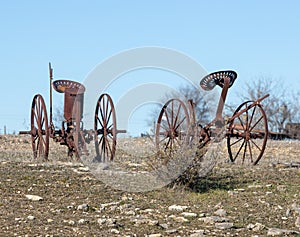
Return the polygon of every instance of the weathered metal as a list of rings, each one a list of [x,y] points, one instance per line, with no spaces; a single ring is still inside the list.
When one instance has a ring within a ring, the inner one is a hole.
[[[94,129],[85,130],[82,122],[85,87],[81,84],[77,82],[69,80],[57,80],[53,82],[53,70],[49,62],[50,86],[50,123],[48,123],[47,111],[43,97],[38,94],[34,96],[31,109],[31,131],[20,131],[19,134],[30,134],[32,138],[32,146],[34,158],[39,158],[48,159],[49,149],[49,138],[51,138],[62,145],[67,146],[69,157],[74,155],[78,158],[80,155],[84,154],[88,155],[87,143],[89,143],[95,138],[96,157],[95,160],[98,161],[113,160],[116,148],[116,137],[117,133],[126,133],[126,130],[118,130],[116,127],[116,118],[114,106],[111,97],[107,94],[101,95],[96,105],[95,120],[95,124]],[[64,94],[64,118],[61,129],[56,130],[52,120],[52,87],[58,92]],[[104,103],[104,98],[109,102]],[[98,116],[99,108],[101,116]],[[111,118],[113,122],[110,124]],[[102,137],[98,140],[98,136]]]
[[[212,137],[216,136],[221,129],[225,128],[226,132],[223,137],[227,139],[227,147],[230,160],[233,162],[240,158],[243,162],[247,159],[254,165],[258,163],[262,156],[266,146],[268,135],[268,125],[266,116],[261,101],[268,97],[268,94],[254,101],[248,101],[240,105],[231,117],[225,120],[222,114],[227,95],[228,90],[234,83],[237,77],[237,72],[231,71],[220,71],[212,73],[206,76],[201,80],[200,85],[206,91],[212,90],[216,85],[220,86],[222,90],[217,107],[215,118],[207,125],[203,126],[196,121],[195,114],[195,106],[192,100],[188,100],[188,107],[180,99],[172,99],[167,102],[162,109],[157,121],[156,134],[156,146],[163,152],[170,152],[174,150],[174,144],[179,145],[182,143],[193,141],[198,137],[198,148],[201,148],[210,142]],[[177,124],[174,127],[171,115],[166,124],[162,122],[162,116],[167,114],[176,115],[174,121],[178,121],[177,117],[180,113],[180,110],[189,112],[183,116],[187,124],[185,128]],[[176,101],[180,102],[180,106],[174,107],[172,103]],[[183,133],[189,139],[183,140],[180,137]],[[170,111],[166,114],[167,109]],[[256,138],[259,142],[255,142]]]

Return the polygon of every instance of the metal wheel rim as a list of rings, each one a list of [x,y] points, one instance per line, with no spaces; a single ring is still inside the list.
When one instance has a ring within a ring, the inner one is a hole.
[[[47,112],[44,100],[42,96],[38,94],[34,98],[32,102],[31,111],[31,132],[32,144],[33,154],[35,159],[37,158],[48,159],[49,149],[49,132],[48,123]]]
[[[111,98],[108,94],[102,94],[99,98],[97,102],[95,113],[94,127],[95,133],[95,146],[97,158],[98,160],[103,162],[108,160],[112,161],[114,158],[116,150],[116,115],[114,106],[113,102]]]
[[[227,137],[227,146],[230,160],[233,162],[240,158],[243,164],[246,160],[246,155],[250,160],[250,164],[256,165],[262,157],[266,147],[268,135],[268,129],[267,118],[264,110],[260,104],[257,104],[249,110],[248,110],[243,113],[235,119],[229,124],[229,131]],[[244,126],[244,134],[246,134],[247,139],[242,137],[237,138],[237,140],[234,140],[234,133],[233,135],[235,121],[238,120],[241,125]],[[234,113],[234,115],[236,114],[245,107],[254,101],[247,101],[240,105]],[[255,141],[255,137],[258,136],[255,131],[259,131],[257,130],[261,131],[260,135],[261,137],[260,142],[261,144]],[[246,123],[242,125],[242,121],[241,116],[246,116],[246,121],[248,121],[248,126]],[[233,147],[238,147],[237,152],[233,150]],[[258,129],[258,124],[263,126],[263,128]],[[256,119],[257,111],[260,113]],[[256,150],[256,154],[254,154],[254,149]]]
[[[177,142],[180,146],[180,143],[184,143],[188,142],[188,134],[189,130],[190,122],[189,116],[187,108],[183,102],[179,99],[170,99],[163,107],[160,113],[157,121],[155,137],[155,141],[157,150],[166,154],[172,152],[173,148]],[[185,132],[186,136],[181,141],[179,136],[181,133],[179,130],[182,124],[185,124],[186,128]],[[180,110],[182,110],[184,114],[183,118],[177,119],[180,114]],[[179,103],[178,107],[176,111],[174,111],[174,103]],[[163,118],[167,119],[167,127],[163,123]],[[164,145],[161,143],[166,142]],[[169,109],[170,112],[166,111]],[[165,136],[162,138],[161,136]]]

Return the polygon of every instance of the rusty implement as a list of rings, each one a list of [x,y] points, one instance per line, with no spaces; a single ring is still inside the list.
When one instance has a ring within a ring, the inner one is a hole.
[[[88,130],[84,129],[84,125],[82,120],[83,116],[83,110],[85,87],[80,83],[69,80],[57,80],[53,82],[53,70],[49,62],[50,84],[50,121],[48,121],[47,109],[43,97],[39,94],[34,96],[31,107],[31,131],[20,131],[19,134],[30,134],[32,139],[32,146],[34,158],[48,159],[49,151],[49,140],[50,138],[62,145],[68,146],[68,156],[74,155],[78,158],[82,155],[89,155],[87,144],[94,140],[95,150],[96,150],[95,161],[113,161],[116,149],[116,139],[118,133],[126,133],[126,131],[117,129],[115,110],[111,97],[107,94],[101,94],[96,104],[96,109],[94,117],[94,128]],[[64,119],[61,124],[61,129],[56,129],[52,121],[52,88],[59,93],[64,94]]]
[[[225,120],[222,114],[229,88],[232,86],[237,78],[237,72],[230,70],[226,71],[222,71],[214,72],[206,76],[200,81],[200,85],[204,90],[209,91],[218,86],[222,89],[217,108],[215,118],[210,122],[204,126],[200,124],[196,121],[195,112],[195,105],[191,99],[186,104],[178,98],[169,100],[162,108],[157,121],[155,140],[157,149],[161,152],[169,154],[175,150],[176,146],[180,146],[198,138],[198,147],[202,148],[208,144],[211,140],[224,126],[226,130],[224,137],[227,141],[227,147],[229,158],[232,162],[240,161],[243,163],[247,161],[255,166],[263,155],[266,146],[268,135],[268,127],[267,118],[261,102],[269,96],[268,94],[254,101],[248,101],[241,104],[230,118]]]

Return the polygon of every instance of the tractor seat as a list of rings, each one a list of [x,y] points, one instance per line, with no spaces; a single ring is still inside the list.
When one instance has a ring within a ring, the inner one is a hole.
[[[227,71],[220,71],[214,72],[206,76],[201,80],[200,85],[204,90],[209,91],[211,90],[217,85],[223,88],[224,84],[224,78],[228,77],[229,78],[230,78],[229,88],[233,85],[236,78],[237,78],[237,74],[235,71],[229,70],[225,70]]]
[[[83,94],[85,91],[85,87],[80,83],[74,81],[68,80],[57,80],[53,82],[53,87],[57,92],[61,93],[65,93],[66,91],[71,92],[77,94]]]

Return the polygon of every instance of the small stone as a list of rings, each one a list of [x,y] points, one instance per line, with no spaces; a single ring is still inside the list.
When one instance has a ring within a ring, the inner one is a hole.
[[[216,215],[219,216],[226,216],[227,214],[226,210],[222,209],[219,209],[213,213]]]
[[[229,219],[225,218],[226,217],[214,216],[208,216],[210,217],[199,218],[199,220],[204,222],[206,224],[212,224],[225,222],[229,222]]]
[[[136,213],[132,210],[128,211],[123,213],[126,215],[133,215],[133,217]]]
[[[286,191],[286,186],[284,185],[278,185],[277,188],[278,191],[282,192]]]
[[[294,234],[299,235],[300,233],[300,232],[292,230],[283,229],[273,228],[269,228],[268,232],[267,233],[268,236],[278,236],[287,235]]]
[[[258,188],[262,188],[264,186],[260,185],[250,185],[247,187],[253,189],[251,188],[255,189]]]
[[[41,201],[44,199],[42,197],[35,195],[25,195],[26,198],[33,201]]]
[[[174,221],[183,222],[189,222],[189,220],[183,217],[176,217],[172,219],[176,220]]]
[[[147,236],[149,237],[162,237],[162,234],[151,234],[149,235]]]
[[[295,203],[293,203],[291,207],[291,211],[292,210],[298,214],[300,214],[300,205],[299,205]]]
[[[164,223],[158,225],[163,229],[168,229],[169,228],[168,224]]]
[[[196,232],[192,234],[188,237],[201,237],[205,236],[205,231],[203,230],[196,230],[193,232]]]
[[[33,220],[36,218],[34,216],[30,215],[26,217],[28,218],[26,219]]]
[[[233,223],[227,222],[223,223],[215,223],[215,227],[218,229],[224,230],[232,228],[234,226]]]
[[[180,214],[187,218],[192,218],[197,217],[197,214],[196,213],[188,212],[184,212]]]
[[[263,224],[259,223],[254,223],[256,224],[251,224],[247,225],[247,229],[255,231],[260,231],[264,229],[265,227]]]
[[[75,221],[71,220],[63,220],[64,223],[67,223],[72,226],[75,225]]]
[[[110,232],[114,234],[119,234],[120,232],[116,229],[111,229]]]
[[[100,225],[102,225],[106,223],[106,219],[103,219],[99,218],[98,220],[97,218],[97,223]]]
[[[169,229],[171,230],[166,230],[165,233],[169,235],[177,233],[179,231],[176,229]]]
[[[238,195],[238,191],[228,191],[228,195],[233,196]]]
[[[52,223],[54,220],[49,218],[50,219],[47,219],[48,224],[49,223]]]
[[[90,168],[89,170],[89,167],[80,167],[79,166],[78,171],[85,172],[89,172]]]
[[[188,206],[173,205],[171,206],[169,206],[168,209],[170,211],[174,211],[181,212],[189,208],[188,207]]]
[[[78,206],[77,209],[77,210],[81,210],[85,211],[85,212],[89,210],[89,205],[87,204],[82,204]]]
[[[85,224],[89,223],[89,221],[85,219],[80,219],[78,222],[78,224]]]
[[[297,217],[295,222],[295,226],[299,228],[300,228],[300,217]]]

